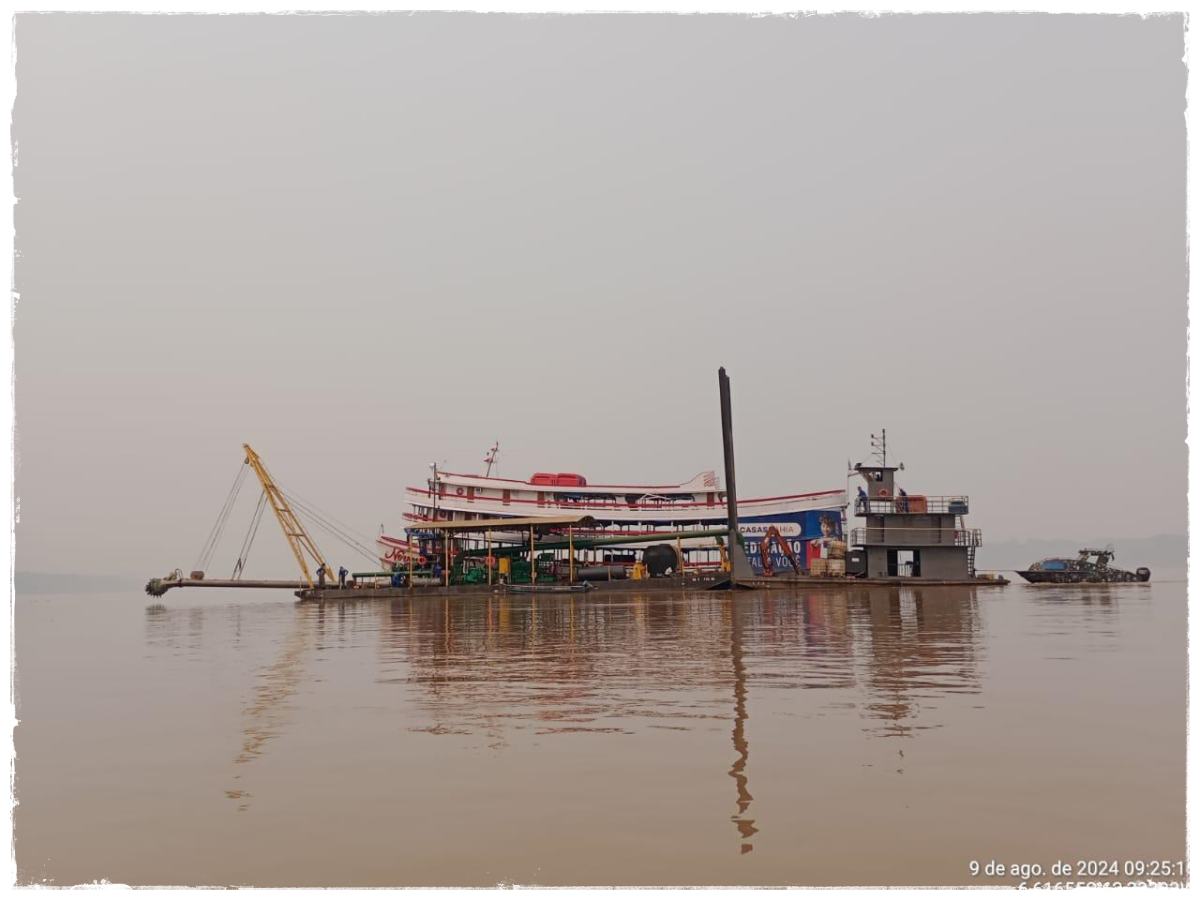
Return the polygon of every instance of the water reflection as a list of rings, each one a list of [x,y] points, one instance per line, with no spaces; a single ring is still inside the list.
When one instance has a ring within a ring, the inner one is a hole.
[[[559,598],[516,599],[498,596],[485,600],[463,599],[395,601],[387,613],[382,637],[382,677],[384,681],[415,682],[425,688],[424,703],[434,720],[468,728],[503,720],[515,729],[535,728],[538,734],[586,730],[629,731],[630,719],[682,720],[719,717],[706,697],[699,703],[681,695],[680,688],[719,686],[729,639],[719,606],[702,600],[693,608],[675,598],[626,597],[600,601]]]
[[[865,588],[846,592],[823,590],[794,593],[643,595],[578,598],[422,598],[395,601],[381,613],[381,682],[419,685],[418,701],[429,721],[415,728],[435,734],[485,735],[490,748],[505,747],[510,737],[521,732],[542,736],[586,732],[635,736],[647,728],[704,729],[714,720],[729,721],[735,758],[727,772],[735,784],[735,822],[741,853],[750,853],[758,826],[750,815],[748,709],[753,690],[796,689],[828,693],[829,708],[858,709],[866,732],[874,737],[911,739],[923,730],[942,726],[936,712],[939,697],[980,691],[980,629],[977,599],[972,588],[925,590]]]
[[[1110,584],[1078,585],[1039,585],[1026,588],[1030,601],[1030,616],[1026,624],[1026,633],[1035,645],[1054,646],[1047,653],[1047,658],[1064,661],[1078,660],[1080,655],[1096,651],[1118,651],[1122,629],[1119,598],[1150,594],[1147,586],[1136,583],[1132,585]],[[1139,606],[1144,615],[1147,608]]]
[[[231,777],[234,782],[242,782],[241,768],[260,757],[268,743],[285,732],[289,721],[289,702],[307,679],[306,657],[315,636],[318,640],[324,631],[324,610],[310,606],[273,604],[257,609],[265,616],[262,625],[274,631],[286,628],[283,638],[261,665],[254,665],[253,686],[241,709],[242,728],[239,736],[239,750],[232,760],[235,770]],[[236,649],[242,639],[245,608],[235,605],[214,608],[198,607],[176,609],[160,603],[146,607],[146,642],[148,647],[173,652],[187,650],[186,659],[200,659],[212,653],[214,643],[223,642]],[[239,785],[225,790],[225,796],[238,802],[238,811],[247,810],[251,794]]]
[[[17,602],[20,711],[15,850],[23,881],[291,885],[597,884],[962,884],[964,863],[985,849],[998,858],[1035,861],[1074,845],[1119,858],[1175,858],[1184,846],[1186,596],[1181,585],[1038,589],[811,589],[793,593],[423,597],[314,606],[204,592],[175,592],[148,609],[140,595]]]
[[[236,765],[245,765],[260,756],[266,743],[281,733],[286,722],[287,701],[295,694],[304,677],[305,654],[309,647],[312,635],[311,625],[303,614],[303,608],[298,608],[290,630],[282,643],[275,659],[257,674],[257,684],[250,701],[243,710],[245,720],[241,750],[233,760]]]
[[[734,680],[734,723],[731,741],[738,756],[728,774],[735,780],[737,795],[737,810],[732,819],[742,840],[739,851],[743,854],[753,851],[753,845],[749,839],[758,831],[752,818],[746,816],[753,798],[748,789],[748,778],[745,771],[749,758],[749,744],[745,734],[747,690],[745,664],[743,659],[741,613],[744,607],[735,602],[731,606],[731,639],[730,643]]]
[[[920,719],[921,701],[931,702],[947,694],[980,692],[980,632],[977,600],[974,589],[881,589],[851,592],[846,605],[853,615],[865,617],[865,638],[870,642],[861,655],[865,659],[869,713],[879,724],[867,725],[880,735],[910,738],[915,731],[942,726],[940,722]]]
[[[187,656],[197,657],[205,648],[206,610],[200,607],[173,608],[161,603],[147,605],[145,612],[146,642],[148,646],[188,651]]]
[[[752,852],[759,825],[751,814],[749,710],[755,691],[802,691],[816,700],[816,709],[855,714],[868,737],[913,739],[927,729],[944,727],[938,704],[950,695],[980,692],[981,643],[978,601],[972,588],[862,588],[846,591],[815,589],[793,593],[594,595],[588,598],[483,596],[401,598],[388,603],[354,602],[273,609],[269,623],[277,634],[285,617],[286,631],[265,664],[256,664],[254,686],[242,709],[243,728],[234,765],[240,769],[261,756],[267,744],[288,730],[291,700],[303,684],[320,678],[320,665],[363,646],[378,647],[377,684],[409,688],[420,715],[403,727],[412,732],[480,738],[492,751],[506,748],[518,736],[527,741],[569,734],[610,735],[635,739],[650,729],[705,732],[726,721],[735,756],[724,774],[734,782],[734,821],[741,854]],[[172,610],[156,605],[146,612],[147,644],[203,654],[206,631],[220,630],[220,639],[236,642],[243,634],[245,611],[235,608]],[[1112,598],[1098,592],[1074,601],[1111,611]],[[226,794],[244,809],[250,795],[238,784]],[[813,705],[805,702],[783,715],[813,715]],[[1047,592],[1040,601],[1051,605],[1059,599]]]
[[[1078,613],[1083,611],[1093,622],[1115,627],[1114,617],[1119,609],[1118,599],[1129,594],[1128,585],[1104,584],[1090,585],[1049,585],[1032,587],[1029,592],[1034,608],[1057,616],[1061,613],[1053,612],[1064,606],[1072,608],[1071,624],[1075,625],[1079,621]]]
[[[281,614],[291,621],[276,653],[259,670],[255,689],[244,710],[250,723],[240,759],[253,758],[276,732],[276,712],[304,679],[304,650],[314,645],[319,660],[378,641],[380,682],[421,685],[420,701],[435,728],[468,733],[482,729],[502,740],[504,728],[534,728],[539,734],[586,730],[629,732],[648,726],[691,728],[715,718],[733,721],[736,752],[744,754],[747,700],[752,689],[800,689],[841,695],[838,704],[860,705],[868,724],[878,735],[908,735],[939,723],[921,718],[939,696],[979,691],[981,646],[978,602],[973,588],[865,588],[847,591],[813,590],[791,594],[653,594],[600,597],[513,598],[502,595],[400,599],[384,604],[369,602],[273,608],[269,625],[277,631]],[[235,645],[242,636],[244,611],[237,607],[170,609],[158,603],[145,611],[147,646],[205,653],[206,630]],[[1066,599],[1101,622],[1115,613],[1116,601],[1108,590],[1076,591],[1068,597],[1045,591],[1035,602],[1050,612]]]

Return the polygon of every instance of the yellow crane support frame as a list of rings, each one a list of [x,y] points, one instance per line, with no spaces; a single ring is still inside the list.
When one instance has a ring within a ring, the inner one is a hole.
[[[332,574],[328,565],[270,475],[258,454],[247,444],[242,444],[246,454],[246,463],[250,465],[260,481],[282,530],[293,552],[310,589],[316,587],[305,557],[306,552],[318,566],[323,566],[327,575]]]

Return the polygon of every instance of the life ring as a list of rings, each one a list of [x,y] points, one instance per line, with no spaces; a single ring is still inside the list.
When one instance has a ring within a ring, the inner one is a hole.
[[[889,492],[886,488],[882,488],[877,492],[877,496],[882,497],[880,498],[885,498],[889,496]]]
[[[456,494],[459,496],[463,496],[465,492],[464,488],[459,486],[456,490]]]

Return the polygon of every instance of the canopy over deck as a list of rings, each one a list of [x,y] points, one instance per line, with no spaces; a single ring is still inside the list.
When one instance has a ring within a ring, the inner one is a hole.
[[[569,526],[592,527],[598,525],[596,519],[590,516],[548,516],[544,517],[520,517],[465,520],[453,520],[441,522],[423,522],[408,526],[410,530],[417,531],[466,532],[485,532],[491,530],[508,530],[518,528],[558,527]]]

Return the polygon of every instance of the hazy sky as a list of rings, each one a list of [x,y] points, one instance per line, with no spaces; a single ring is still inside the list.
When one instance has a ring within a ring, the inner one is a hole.
[[[844,487],[846,461],[868,457],[868,433],[885,426],[911,492],[968,493],[985,541],[1060,536],[1134,537],[1185,530],[1185,82],[1183,17],[1004,15],[838,17],[389,15],[287,16],[20,15],[16,26],[16,361],[18,569],[153,574],[192,564],[250,442],[282,483],[366,534],[402,528],[403,486],[422,482],[433,459],[456,471],[481,471],[485,450],[499,438],[501,475],[575,470],[596,481],[678,482],[721,463],[716,367],[725,364],[733,380],[739,489],[743,497]],[[265,521],[250,574],[292,575],[281,536]],[[212,572],[228,575],[254,499],[249,489]],[[317,535],[330,557],[351,558]]]

